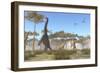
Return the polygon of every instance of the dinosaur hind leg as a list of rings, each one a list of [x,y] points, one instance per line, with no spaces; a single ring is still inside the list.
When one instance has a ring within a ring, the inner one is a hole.
[[[44,49],[46,52],[48,49],[48,47],[46,45]]]
[[[52,50],[51,46],[50,48],[49,46],[49,50]]]

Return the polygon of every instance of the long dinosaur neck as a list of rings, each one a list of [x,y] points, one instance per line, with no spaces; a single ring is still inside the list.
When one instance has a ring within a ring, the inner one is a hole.
[[[46,18],[46,24],[45,22],[44,32],[47,33],[47,28],[48,22],[48,18]]]

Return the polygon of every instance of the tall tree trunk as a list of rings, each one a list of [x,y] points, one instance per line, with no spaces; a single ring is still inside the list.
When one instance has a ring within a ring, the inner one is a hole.
[[[26,34],[24,32],[25,38],[24,38],[24,51],[26,49],[27,39],[28,39],[29,32],[26,32]],[[24,31],[25,32],[25,31]]]
[[[33,52],[34,54],[35,44],[35,34],[36,30],[35,32],[36,28],[36,23],[34,26],[34,32],[33,43]]]
[[[74,40],[73,42],[73,48],[75,51],[76,48],[76,44]]]

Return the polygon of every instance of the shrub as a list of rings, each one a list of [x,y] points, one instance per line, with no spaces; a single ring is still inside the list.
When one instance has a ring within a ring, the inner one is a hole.
[[[81,50],[82,54],[87,55],[91,54],[90,53],[90,49],[83,49]]]
[[[24,54],[24,60],[27,60],[31,57],[35,57],[37,55],[34,53],[31,52],[33,51],[26,51]]]
[[[73,50],[56,50],[58,51],[54,51],[53,53],[55,56],[56,61],[57,60],[70,59],[70,55],[74,54],[75,53],[77,52]]]

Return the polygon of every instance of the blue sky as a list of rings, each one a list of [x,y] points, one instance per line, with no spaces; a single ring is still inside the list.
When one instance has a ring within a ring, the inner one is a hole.
[[[48,26],[48,30],[52,31],[53,33],[59,31],[61,31],[73,33],[83,36],[86,36],[90,34],[90,14],[76,13],[68,13],[54,12],[38,12],[39,14],[43,14],[43,15],[48,17],[49,19]],[[25,26],[24,24],[25,28],[25,31],[32,31],[33,33],[34,29],[34,22],[28,21],[30,20],[25,19]],[[43,30],[44,26],[45,23],[43,22],[36,25],[36,30],[40,35],[41,38],[41,30]],[[26,12],[27,14],[27,11]]]

